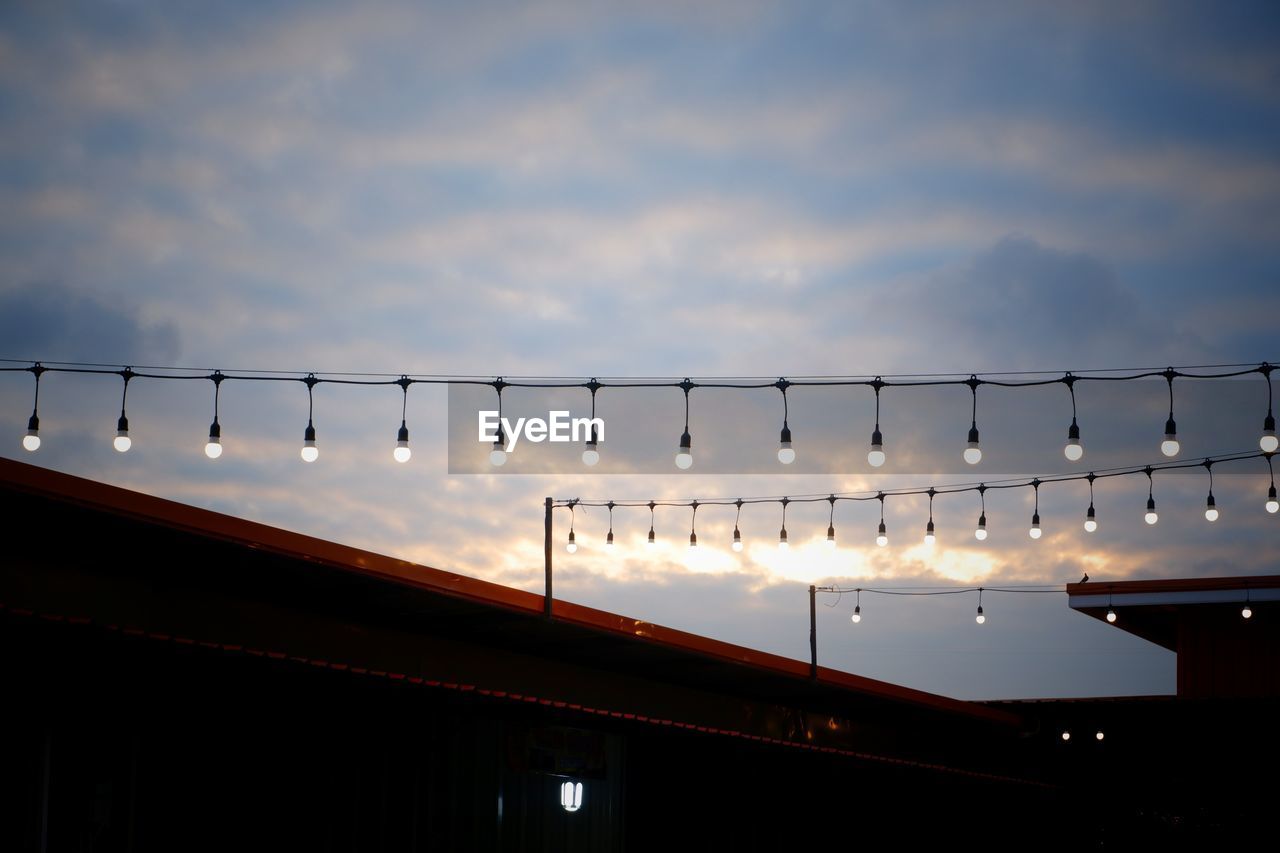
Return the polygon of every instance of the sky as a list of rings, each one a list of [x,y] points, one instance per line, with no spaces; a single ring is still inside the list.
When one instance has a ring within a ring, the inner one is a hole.
[[[1276,361],[1280,247],[1280,13],[1269,3],[558,3],[10,3],[0,12],[0,358],[256,370],[529,376],[793,376],[1090,369]],[[543,497],[637,499],[843,492],[976,479],[954,467],[881,477],[853,465],[801,474],[680,472],[668,465],[586,476],[578,464],[534,474],[449,474],[449,395],[416,385],[407,400],[415,457],[403,467],[391,461],[400,389],[316,387],[320,461],[298,460],[307,402],[302,385],[224,385],[220,413],[226,453],[214,463],[201,454],[213,403],[208,382],[133,382],[128,395],[134,450],[111,451],[121,383],[113,377],[47,375],[41,385],[42,450],[20,449],[32,392],[30,374],[0,374],[0,454],[525,589],[541,591]],[[661,545],[646,552],[647,510],[616,515],[617,555],[600,546],[608,521],[598,509],[574,515],[581,551],[555,555],[559,597],[800,659],[808,657],[808,583],[854,586],[984,585],[1277,572],[1277,518],[1261,511],[1267,476],[1264,466],[1218,480],[1219,523],[1203,522],[1204,479],[1172,476],[1160,485],[1162,523],[1141,524],[1146,482],[1114,482],[1098,500],[1101,529],[1089,538],[1079,528],[1086,495],[1068,485],[1041,494],[1044,539],[1026,537],[1030,493],[995,500],[989,540],[974,542],[972,501],[937,502],[938,545],[920,545],[925,505],[904,498],[885,513],[895,544],[876,550],[872,506],[840,507],[838,550],[825,552],[826,508],[794,509],[789,553],[777,552],[775,507],[744,510],[745,553],[730,552],[731,513],[699,512],[699,552],[687,553],[687,509],[658,514]],[[1172,693],[1174,655],[1070,610],[1059,594],[986,597],[987,624],[974,625],[975,596],[862,599],[863,622],[850,624],[851,597],[824,596],[817,611],[822,664],[963,699]],[[1160,383],[1091,410],[1093,420],[1153,413],[1131,464],[1158,461]],[[932,410],[905,394],[891,398],[899,441]],[[867,396],[846,399],[854,459],[866,450]],[[1256,449],[1256,432],[1214,435],[1204,454]],[[674,451],[682,405],[675,391],[669,420],[651,440]],[[1009,411],[983,426],[987,446],[1025,423]],[[698,452],[715,444],[715,406],[699,409]],[[766,459],[776,446],[776,398],[756,440]],[[1032,477],[1070,469],[1059,453],[1040,470],[981,471]],[[808,418],[836,404],[814,395]]]

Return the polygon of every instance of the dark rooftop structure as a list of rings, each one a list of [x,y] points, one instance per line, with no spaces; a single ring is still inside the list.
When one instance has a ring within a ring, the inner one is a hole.
[[[906,833],[914,844],[941,843],[972,831],[980,813],[986,848],[1075,846],[1131,838],[1246,839],[1257,825],[1234,819],[1260,808],[1247,787],[1230,782],[1246,761],[1275,760],[1274,700],[1245,699],[1190,703],[1168,697],[1050,702],[963,702],[809,664],[557,600],[548,618],[540,596],[0,458],[0,506],[8,531],[0,574],[0,668],[17,722],[0,734],[0,850],[320,849],[324,850],[786,848],[852,837],[859,822]],[[563,809],[558,792],[565,781],[582,783],[580,810]]]

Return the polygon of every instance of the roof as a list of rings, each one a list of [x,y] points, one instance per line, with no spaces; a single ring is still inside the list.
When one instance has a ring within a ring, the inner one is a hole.
[[[847,708],[851,703],[887,716],[906,712],[1015,727],[1021,719],[1008,711],[949,698],[820,666],[812,680],[808,663],[565,601],[554,600],[550,620],[543,615],[544,598],[536,594],[7,459],[0,459],[0,498],[72,508],[201,541],[221,543],[236,553],[247,551],[279,558],[290,565],[289,582],[309,595],[341,582],[336,577],[359,581],[362,600],[401,616],[411,612],[415,625],[426,625],[453,641],[494,646],[589,667],[775,702],[793,702],[809,708]]]
[[[1220,577],[1126,581],[1110,583],[1091,582],[1068,584],[1066,588],[1070,607],[1105,622],[1108,610],[1115,609],[1120,618],[1110,624],[1174,651],[1178,648],[1178,613],[1185,608],[1206,609],[1213,608],[1238,610],[1243,604],[1280,601],[1280,575]]]

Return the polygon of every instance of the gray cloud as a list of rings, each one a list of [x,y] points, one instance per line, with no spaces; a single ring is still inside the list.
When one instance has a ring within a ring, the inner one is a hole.
[[[4,357],[41,359],[48,361],[110,361],[122,363],[173,364],[182,351],[177,325],[170,321],[150,322],[143,318],[138,308],[127,299],[109,303],[100,296],[79,292],[60,284],[37,284],[0,291],[0,341],[4,342]]]

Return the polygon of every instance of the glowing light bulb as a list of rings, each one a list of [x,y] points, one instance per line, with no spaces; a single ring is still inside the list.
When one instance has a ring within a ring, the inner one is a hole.
[[[789,546],[787,532],[785,526],[781,528],[780,533],[778,547],[784,550],[788,549]]]
[[[593,448],[589,447],[582,452],[582,459],[583,463],[588,466],[595,466],[599,461],[600,457],[598,451]]]
[[[1106,621],[1110,623],[1116,622],[1118,617],[1116,612],[1111,608],[1109,606],[1106,616]]]
[[[1242,618],[1247,619],[1251,619],[1253,612],[1250,605],[1246,604],[1241,610],[1241,614]]]
[[[876,539],[876,544],[881,547],[887,546],[888,540],[885,523],[881,522],[878,527],[878,533]]]
[[[783,464],[789,464],[793,463],[796,457],[795,451],[792,447],[792,437],[789,427],[784,426],[781,432],[780,445],[777,454],[778,461]]]
[[[396,462],[404,464],[410,460],[412,453],[409,447],[409,436],[407,427],[403,421],[398,433],[396,445],[393,451],[393,457]]]
[[[979,443],[979,433],[976,426],[969,429],[967,446],[963,455],[965,462],[972,465],[976,465],[981,461],[982,453]]]
[[[1166,423],[1165,434],[1160,447],[1162,454],[1167,457],[1175,457],[1180,451],[1180,444],[1176,436],[1176,426],[1173,419],[1169,419]]]
[[[1269,453],[1276,452],[1280,445],[1280,441],[1276,436],[1275,419],[1273,415],[1269,414],[1264,421],[1264,426],[1259,441],[1260,449],[1264,452]]]
[[[984,541],[987,537],[988,533],[986,527],[986,520],[985,513],[980,515],[975,532],[975,538],[979,541]]]
[[[1207,499],[1205,514],[1206,520],[1213,522],[1219,519],[1219,511],[1216,506],[1214,498],[1212,494],[1210,494]]]
[[[931,519],[927,524],[926,533],[924,539],[924,544],[931,546],[935,544],[936,540],[934,523]]]
[[[861,622],[860,605],[856,605],[853,613],[851,617],[851,621],[856,624]]]
[[[566,546],[567,553],[576,553],[578,546],[576,542],[574,530],[570,530]]]
[[[1147,504],[1146,512],[1144,516],[1145,522],[1149,525],[1155,525],[1158,521],[1158,513],[1156,512],[1156,508],[1154,498],[1149,498]]]
[[[489,457],[490,464],[495,467],[501,467],[507,462],[507,454],[505,448],[505,438],[501,426],[499,426]]]
[[[1067,443],[1064,447],[1064,454],[1067,460],[1073,462],[1078,461],[1082,458],[1084,451],[1083,447],[1080,441],[1080,434],[1078,425],[1074,421],[1069,428],[1068,439]]]
[[[210,459],[217,459],[222,455],[223,449],[219,438],[211,436],[204,448],[205,455]]]
[[[984,614],[982,606],[978,606],[977,611],[976,619],[975,620],[978,625],[985,624],[986,618]]]
[[[1063,731],[1061,734],[1061,739],[1064,741],[1069,741],[1071,737],[1070,731]]]
[[[118,421],[118,425],[117,434],[113,441],[113,446],[116,451],[123,453],[128,451],[131,447],[131,440],[129,436],[129,430],[128,421],[126,417],[122,415]]]
[[[576,812],[581,808],[583,797],[583,787],[581,782],[565,781],[561,786],[560,799],[562,807],[568,812]]]
[[[1042,536],[1042,532],[1040,524],[1040,518],[1037,512],[1033,516],[1031,525],[1029,529],[1029,538],[1038,540]]]
[[[1103,741],[1105,736],[1103,731],[1100,730],[1096,732],[1095,737],[1097,741]]]
[[[1277,488],[1273,485],[1269,487],[1268,496],[1265,506],[1266,512],[1274,514],[1280,511],[1280,501],[1277,500]]]
[[[836,547],[836,541],[834,528],[833,525],[828,528],[826,540],[826,545],[828,550],[834,550]]]
[[[735,526],[733,535],[732,546],[732,550],[736,552],[741,552],[743,549],[743,545],[739,528]]]
[[[41,440],[39,434],[39,419],[34,413],[29,419],[27,431],[23,438],[22,443],[25,450],[32,452],[38,450],[41,444]]]
[[[883,449],[883,444],[882,435],[879,429],[873,431],[871,443],[871,447],[867,455],[868,464],[874,467],[880,467],[884,465],[886,460],[886,455]]]
[[[1084,525],[1085,531],[1091,533],[1096,531],[1097,525],[1095,510],[1093,504],[1091,503],[1088,508]]]
[[[305,462],[314,462],[318,457],[319,453],[316,443],[316,432],[310,421],[304,432],[304,444],[300,451],[301,458]]]
[[[693,458],[691,452],[691,437],[687,430],[681,435],[680,442],[675,458],[675,463],[678,468],[685,470],[691,467],[693,463]]]

